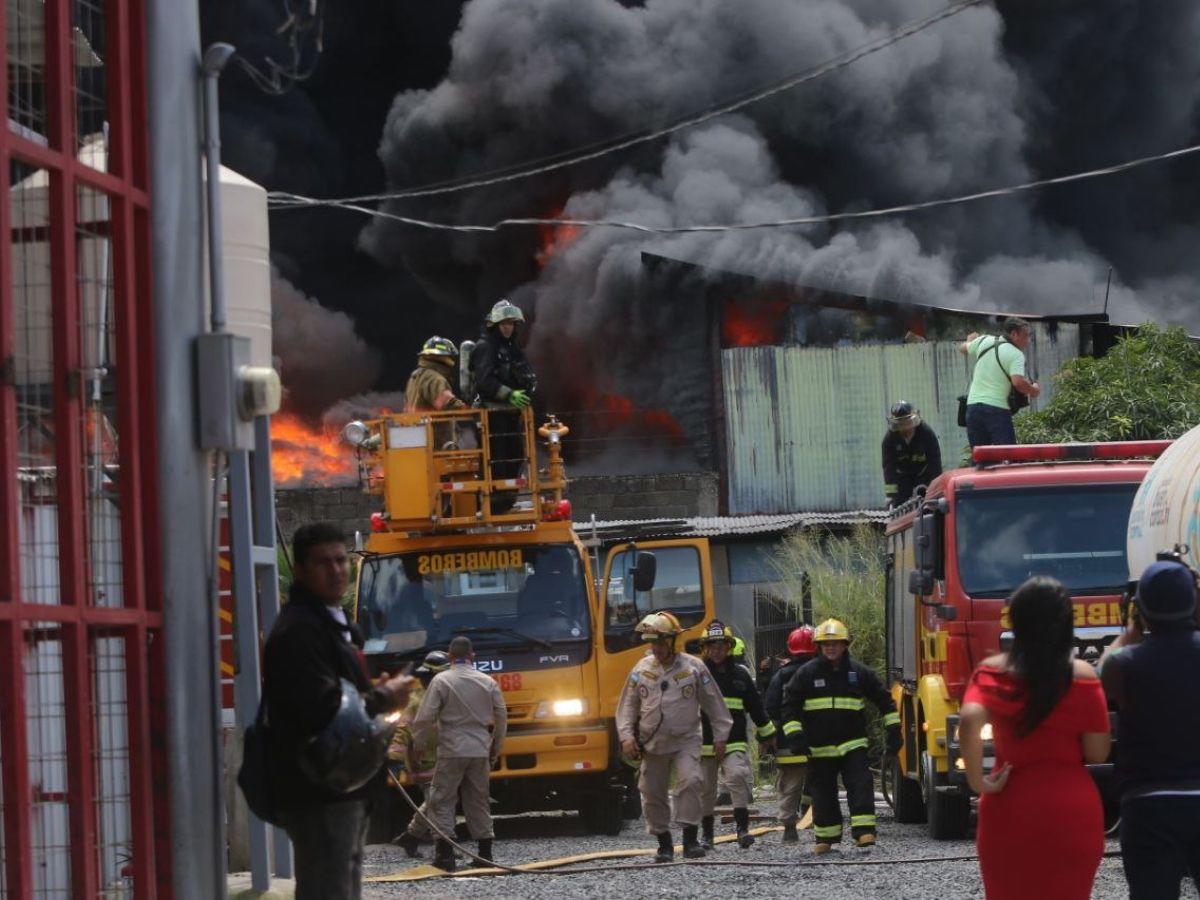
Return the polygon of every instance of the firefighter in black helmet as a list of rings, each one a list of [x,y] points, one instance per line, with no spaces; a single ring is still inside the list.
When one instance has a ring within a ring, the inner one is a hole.
[[[910,402],[902,400],[892,405],[888,418],[888,431],[882,442],[882,458],[885,489],[889,506],[898,506],[911,498],[917,486],[930,484],[942,471],[941,452],[937,437],[931,427],[922,421],[919,411]]]

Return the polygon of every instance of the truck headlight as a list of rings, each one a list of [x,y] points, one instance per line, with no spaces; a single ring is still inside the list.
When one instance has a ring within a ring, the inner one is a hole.
[[[984,742],[993,740],[993,730],[992,725],[990,722],[983,725],[980,732],[980,737]]]
[[[587,711],[587,701],[583,699],[562,699],[564,700],[544,701],[540,702],[535,713],[535,718],[556,717],[576,717],[585,715]]]

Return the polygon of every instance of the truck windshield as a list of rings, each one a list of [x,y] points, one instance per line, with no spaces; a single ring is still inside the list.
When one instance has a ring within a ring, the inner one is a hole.
[[[1058,579],[1073,593],[1119,591],[1127,581],[1126,538],[1127,519],[1138,484],[960,492],[956,506],[956,537],[959,577],[965,594],[977,597],[1005,597],[1029,577],[1039,575]]]
[[[482,548],[459,551],[427,551],[367,558],[363,564],[358,601],[358,621],[367,640],[367,652],[395,652],[445,644],[462,630],[479,643],[493,646],[520,644],[530,640],[538,644],[589,640],[590,624],[583,563],[576,549],[569,546],[531,546],[499,549]]]

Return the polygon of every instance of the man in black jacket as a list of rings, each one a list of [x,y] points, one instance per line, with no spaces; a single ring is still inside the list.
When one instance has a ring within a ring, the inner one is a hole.
[[[889,506],[898,506],[911,498],[917,486],[930,484],[942,471],[940,445],[933,429],[922,421],[919,413],[909,401],[899,401],[891,407],[888,422],[889,429],[882,442],[882,457],[885,491]]]
[[[889,754],[898,750],[900,743],[899,716],[891,697],[873,670],[849,657],[849,632],[842,622],[830,618],[817,627],[814,639],[819,647],[819,656],[800,668],[785,687],[782,711],[784,736],[792,752],[809,756],[808,786],[813,800],[815,849],[818,854],[829,853],[842,837],[843,823],[836,782],[840,773],[846,789],[853,837],[859,847],[868,848],[875,844],[874,786],[868,760],[868,741],[864,711],[865,701],[876,705],[883,717]]]
[[[1194,572],[1183,563],[1161,559],[1148,567],[1139,579],[1135,602],[1149,634],[1135,626],[1121,638],[1121,646],[1104,657],[1100,672],[1107,695],[1117,708],[1116,772],[1120,789],[1120,839],[1124,869],[1132,900],[1179,897],[1181,880],[1188,874],[1200,888],[1200,634],[1197,630],[1197,592]]]
[[[369,680],[361,652],[363,640],[355,624],[348,621],[341,604],[349,579],[349,563],[342,531],[331,523],[314,523],[298,528],[293,540],[293,581],[289,596],[268,638],[264,653],[264,696],[269,724],[269,745],[273,766],[271,784],[274,800],[295,849],[296,900],[356,900],[360,897],[362,852],[368,821],[370,784],[347,794],[336,793],[310,779],[300,768],[300,754],[308,740],[323,731],[337,712],[342,697],[341,680],[346,679],[359,690],[369,716],[404,707],[414,682],[409,676],[383,677],[375,685]]]
[[[808,758],[806,754],[792,751],[789,746],[782,716],[783,695],[785,687],[800,668],[816,656],[813,627],[803,625],[790,632],[787,643],[789,661],[775,672],[767,689],[764,704],[766,712],[777,728],[777,743],[781,745],[776,755],[777,773],[777,788],[779,799],[779,819],[784,828],[782,843],[795,843],[799,841],[797,826],[798,819],[812,803],[807,794],[806,779]]]
[[[734,640],[733,633],[718,620],[712,620],[702,641],[702,657],[714,681],[721,692],[732,718],[732,725],[726,745],[724,759],[716,758],[711,726],[707,716],[702,713],[702,729],[701,766],[704,777],[702,830],[704,849],[711,849],[714,842],[714,813],[720,775],[730,793],[738,843],[744,849],[755,843],[749,832],[749,805],[752,793],[753,779],[749,756],[747,716],[754,722],[760,746],[773,749],[774,725],[766,715],[752,675],[744,666],[734,661],[730,653]]]
[[[478,397],[476,403],[493,411],[488,414],[488,426],[491,433],[492,478],[509,479],[520,476],[524,452],[518,413],[532,404],[532,396],[536,388],[536,377],[520,346],[516,342],[517,326],[524,323],[523,312],[505,298],[495,304],[485,320],[485,332],[471,353],[470,367]],[[500,512],[511,506],[515,496],[514,492],[493,499],[493,511]]]

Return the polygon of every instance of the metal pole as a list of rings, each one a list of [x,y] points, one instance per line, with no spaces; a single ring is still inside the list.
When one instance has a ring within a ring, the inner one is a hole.
[[[204,90],[206,184],[209,276],[211,301],[211,329],[215,334],[224,331],[226,324],[226,311],[221,246],[220,151],[220,135],[218,82],[222,69],[236,51],[230,44],[216,43],[209,46],[204,54],[201,68]]]
[[[220,738],[212,711],[220,706],[219,675],[211,640],[215,612],[206,593],[210,459],[198,449],[194,341],[205,329],[202,225],[204,195],[197,155],[202,142],[200,99],[196,76],[199,59],[199,23],[196,3],[182,0],[146,0],[149,137],[152,195],[156,418],[159,516],[170,537],[163,540],[160,564],[164,614],[167,766],[172,893],[175,900],[209,900],[226,897],[222,760],[216,751]]]

